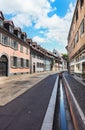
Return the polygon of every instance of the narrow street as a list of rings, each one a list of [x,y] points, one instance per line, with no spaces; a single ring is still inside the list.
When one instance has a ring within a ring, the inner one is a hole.
[[[0,0],[0,130],[85,130],[85,0],[62,0],[62,2],[57,0],[20,0],[16,0],[12,1],[8,0]]]
[[[84,102],[85,96],[84,98],[85,90],[85,86],[79,82],[71,75],[66,72],[65,71],[60,78],[58,73],[50,72],[49,73],[45,73],[30,75],[32,76],[26,75],[19,77],[11,78],[7,80],[3,79],[5,80],[5,82],[1,82],[0,87],[0,130],[58,130],[80,130],[84,130],[85,128],[85,118],[84,113],[85,107]]]

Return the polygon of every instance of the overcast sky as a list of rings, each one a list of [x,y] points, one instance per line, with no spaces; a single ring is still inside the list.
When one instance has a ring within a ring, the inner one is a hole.
[[[3,12],[6,19],[13,20],[15,26],[17,26],[27,33],[28,37],[28,38],[32,38],[32,40],[36,42],[44,48],[48,50],[52,51],[54,48],[63,53],[65,53],[66,52],[65,47],[67,44],[67,39],[68,33],[72,18],[74,9],[75,8],[76,0],[0,0],[0,10]]]

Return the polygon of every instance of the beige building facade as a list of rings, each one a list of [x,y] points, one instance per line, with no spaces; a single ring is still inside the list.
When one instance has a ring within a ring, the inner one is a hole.
[[[67,47],[69,58],[70,64],[69,62],[70,68],[70,73],[74,74],[74,73],[80,76],[84,76],[85,74],[85,0],[77,0],[77,1],[73,17],[71,25],[69,32],[68,39],[68,43]]]

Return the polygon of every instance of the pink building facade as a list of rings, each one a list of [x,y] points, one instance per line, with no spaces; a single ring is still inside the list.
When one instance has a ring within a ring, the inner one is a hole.
[[[54,54],[55,53],[50,52],[43,48],[35,42],[32,41],[32,39],[28,39],[26,33],[22,31],[19,27],[15,27],[13,21],[11,21],[5,20],[5,19],[2,12],[0,10],[0,77],[4,76],[8,76],[21,74],[34,73],[48,71],[54,70],[55,71],[60,71],[62,62],[60,57],[59,56]]]
[[[9,76],[19,74],[29,73],[30,71],[30,47],[28,42],[27,41],[27,37],[26,33],[22,32],[20,28],[15,28],[15,27],[12,21],[9,21],[5,20],[3,15],[1,11],[0,13],[0,76]]]

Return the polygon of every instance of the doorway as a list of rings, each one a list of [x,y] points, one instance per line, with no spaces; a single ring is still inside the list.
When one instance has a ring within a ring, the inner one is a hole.
[[[8,60],[6,56],[4,54],[2,57],[1,55],[0,62],[0,76],[8,76]]]
[[[33,73],[35,73],[35,63],[33,63]]]

